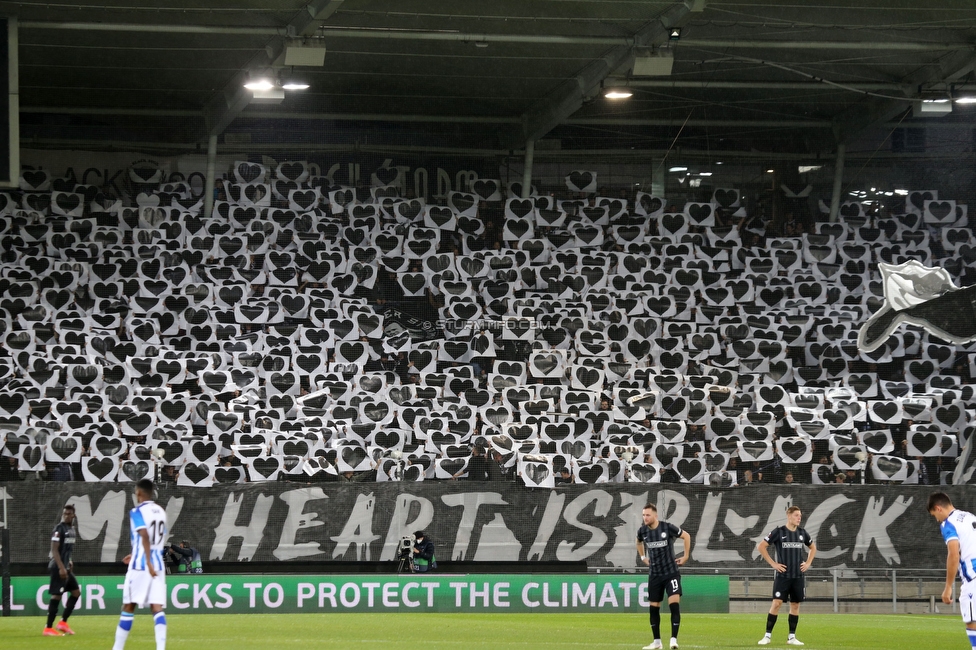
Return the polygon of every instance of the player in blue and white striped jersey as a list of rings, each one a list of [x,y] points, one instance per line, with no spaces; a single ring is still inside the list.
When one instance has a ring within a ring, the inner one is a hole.
[[[946,570],[946,584],[942,596],[943,603],[952,604],[952,590],[957,572],[962,582],[959,595],[960,610],[966,626],[971,646],[976,649],[976,515],[954,508],[948,496],[940,491],[930,495],[928,502],[928,511],[939,522],[941,531],[948,550]]]
[[[137,506],[130,511],[130,529],[132,553],[122,561],[129,565],[123,586],[123,607],[113,650],[123,650],[133,623],[135,607],[150,607],[153,614],[157,650],[165,650],[167,626],[163,608],[166,602],[165,568],[163,558],[163,553],[168,534],[165,510],[154,502],[154,485],[147,479],[142,479],[136,485]]]

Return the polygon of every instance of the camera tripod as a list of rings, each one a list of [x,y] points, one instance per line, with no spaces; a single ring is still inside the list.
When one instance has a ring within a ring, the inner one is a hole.
[[[397,574],[408,573],[415,573],[414,559],[412,555],[412,549],[405,554],[402,551],[399,561],[397,572]]]

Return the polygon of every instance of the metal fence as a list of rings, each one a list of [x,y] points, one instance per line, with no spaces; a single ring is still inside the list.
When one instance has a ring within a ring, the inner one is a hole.
[[[959,614],[956,585],[953,589],[953,605],[942,604],[941,597],[944,586],[944,570],[903,569],[853,569],[842,568],[812,569],[806,573],[806,597],[804,608],[810,611],[864,613],[903,613]],[[722,573],[730,576],[730,602],[734,611],[757,611],[764,608],[771,599],[773,571],[759,567],[745,569],[683,569],[682,574],[695,575]],[[622,569],[614,567],[590,567],[590,571],[598,573],[638,573],[640,569]]]

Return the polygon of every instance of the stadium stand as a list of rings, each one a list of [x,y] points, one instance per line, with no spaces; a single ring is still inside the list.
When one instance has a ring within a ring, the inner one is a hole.
[[[527,199],[498,179],[472,179],[467,190],[431,200],[411,196],[395,166],[377,170],[369,187],[335,186],[300,160],[267,166],[244,159],[226,171],[210,218],[185,178],[130,168],[122,198],[39,170],[23,172],[19,191],[0,195],[2,236],[3,386],[0,396],[0,480],[131,482],[146,476],[185,486],[267,481],[319,482],[457,480],[517,481],[534,488],[574,482],[696,483],[717,487],[766,483],[950,483],[972,428],[974,347],[949,345],[916,327],[901,327],[871,354],[857,351],[858,329],[887,299],[878,262],[942,267],[963,285],[974,281],[972,236],[964,206],[930,191],[907,192],[898,208],[872,209],[858,200],[842,204],[837,224],[794,216],[773,223],[734,188],[715,189],[710,201],[675,205],[647,193],[603,189],[594,172],[566,168],[565,187],[535,191]],[[956,479],[967,483],[973,474],[964,453]]]

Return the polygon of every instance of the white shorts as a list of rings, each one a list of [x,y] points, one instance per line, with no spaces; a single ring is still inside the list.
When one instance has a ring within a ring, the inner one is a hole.
[[[959,604],[963,620],[967,625],[976,622],[976,581],[972,581],[961,586],[959,594]]]
[[[167,593],[166,589],[165,572],[158,572],[154,579],[148,571],[127,571],[123,586],[123,604],[134,604],[141,608],[151,605],[160,605],[165,607]]]

